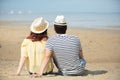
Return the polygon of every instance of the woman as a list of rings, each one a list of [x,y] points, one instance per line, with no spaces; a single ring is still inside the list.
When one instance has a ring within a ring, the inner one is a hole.
[[[16,73],[11,75],[16,76],[20,75],[20,73],[25,62],[27,70],[31,76],[35,74],[39,73],[39,72],[41,65],[42,62],[45,54],[45,45],[48,38],[47,33],[47,31],[49,23],[41,17],[42,18],[39,18],[35,19],[30,28],[31,30],[31,32],[29,36],[25,39],[24,40],[21,46],[21,56],[18,68]],[[52,72],[53,68],[52,57],[49,62],[44,71],[44,74],[48,74],[48,73]]]

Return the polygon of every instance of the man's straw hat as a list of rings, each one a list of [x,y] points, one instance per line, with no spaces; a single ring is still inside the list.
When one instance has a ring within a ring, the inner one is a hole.
[[[65,22],[65,17],[62,15],[58,16],[57,16],[54,22],[54,25],[63,25],[61,26],[67,25],[66,20]]]

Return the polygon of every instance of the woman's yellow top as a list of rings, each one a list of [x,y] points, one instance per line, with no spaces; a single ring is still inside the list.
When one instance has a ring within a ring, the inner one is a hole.
[[[45,53],[45,47],[46,41],[37,41],[33,42],[29,39],[24,39],[24,40],[21,46],[21,57],[27,57],[26,63],[26,67],[29,72],[35,73],[39,73],[41,64],[43,60]],[[47,73],[53,70],[53,63],[51,58],[49,61],[49,62],[44,71],[44,73]]]

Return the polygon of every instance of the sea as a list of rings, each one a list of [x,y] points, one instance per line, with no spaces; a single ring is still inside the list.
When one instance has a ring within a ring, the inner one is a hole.
[[[33,20],[39,17],[42,17],[48,21],[49,21],[51,27],[52,25],[53,27],[53,23],[57,15],[64,15],[65,17],[65,19],[69,27],[73,27],[88,28],[104,29],[109,29],[120,30],[120,13],[91,13],[83,12],[85,13],[77,12],[79,13],[70,12],[70,13],[68,12],[66,13],[31,13],[27,14],[29,13],[13,14],[0,14],[0,21],[13,21],[14,23],[14,25],[23,25],[23,26],[25,25],[30,26]]]

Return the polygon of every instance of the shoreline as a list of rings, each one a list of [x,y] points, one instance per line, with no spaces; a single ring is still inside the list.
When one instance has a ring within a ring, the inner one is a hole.
[[[8,28],[8,26],[11,27],[9,26],[13,27],[25,26],[30,26],[32,22],[32,20],[16,20],[18,21],[12,20],[14,21],[6,20],[0,20],[0,26],[5,26],[3,27],[7,26]],[[114,25],[108,26],[78,26],[74,25],[74,27],[72,24],[72,26],[68,24],[69,29],[70,28],[74,28],[87,29],[95,29],[108,30],[120,30],[120,25],[118,26],[112,26]],[[53,25],[51,22],[49,26],[51,27]],[[9,24],[10,25],[8,25],[8,24]],[[18,25],[19,25],[20,26],[18,26]]]

